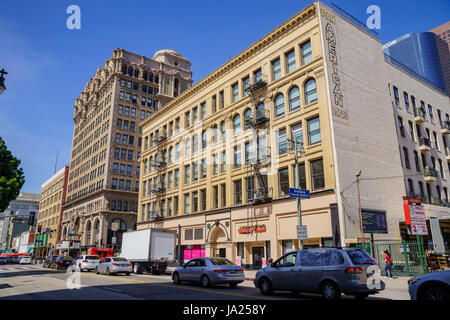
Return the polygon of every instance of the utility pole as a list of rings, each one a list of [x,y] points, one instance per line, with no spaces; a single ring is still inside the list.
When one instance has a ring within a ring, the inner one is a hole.
[[[358,204],[360,221],[361,240],[362,241],[364,241],[364,236],[362,218],[362,213],[360,196],[359,181],[360,181],[359,178],[361,174],[361,169],[358,174],[356,176],[358,200]]]

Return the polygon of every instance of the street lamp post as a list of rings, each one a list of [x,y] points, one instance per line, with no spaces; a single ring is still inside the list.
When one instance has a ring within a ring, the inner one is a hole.
[[[290,143],[294,145],[294,149],[295,155],[294,153],[295,165],[295,188],[298,189],[300,188],[300,177],[299,166],[298,151],[300,150],[301,154],[305,153],[304,152],[303,143],[298,141],[295,139],[287,139]],[[297,208],[298,226],[302,226],[301,207],[301,199],[297,197]],[[299,242],[299,250],[303,250],[303,244],[302,240],[298,240]]]
[[[0,96],[6,89],[6,87],[4,83],[5,80],[4,75],[7,74],[9,74],[3,69],[1,70],[0,71]]]
[[[362,217],[362,213],[360,196],[360,192],[359,185],[360,181],[359,178],[361,174],[361,171],[358,171],[360,172],[356,175],[357,181],[356,179],[357,185],[358,203],[358,205],[360,221],[361,240],[364,244],[364,235]]]

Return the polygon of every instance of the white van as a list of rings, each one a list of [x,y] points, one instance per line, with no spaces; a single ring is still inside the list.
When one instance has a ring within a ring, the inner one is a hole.
[[[29,256],[24,256],[20,257],[19,265],[20,264],[31,264],[31,257]]]

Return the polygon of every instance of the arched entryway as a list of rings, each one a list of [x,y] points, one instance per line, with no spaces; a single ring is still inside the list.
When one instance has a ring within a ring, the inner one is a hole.
[[[85,232],[85,241],[84,245],[86,246],[90,246],[91,244],[91,234],[92,224],[90,220],[89,219],[86,223]]]
[[[127,226],[123,220],[118,218],[114,218],[108,225],[108,229],[107,242],[108,246],[114,247],[120,249],[120,248],[122,241],[122,237],[123,233],[127,231]],[[113,228],[112,228],[114,224],[117,224],[118,228],[117,227],[117,231],[113,231]],[[113,237],[115,237],[115,246],[113,246]]]
[[[214,257],[221,257],[225,258],[227,257],[226,250],[226,243],[228,240],[226,233],[221,227],[216,227],[211,233],[210,237],[210,241],[211,255]]]

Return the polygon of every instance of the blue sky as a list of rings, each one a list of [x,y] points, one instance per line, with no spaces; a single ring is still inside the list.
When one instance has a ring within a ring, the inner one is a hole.
[[[312,2],[306,0],[254,1],[217,0],[201,1],[164,1],[66,0],[19,1],[3,0],[0,9],[0,70],[3,66],[9,73],[6,77],[7,90],[0,98],[0,134],[16,157],[20,158],[25,172],[26,182],[22,191],[39,193],[41,184],[53,174],[57,149],[59,149],[58,169],[69,163],[73,128],[73,103],[86,83],[112,54],[113,49],[122,48],[150,57],[158,50],[170,48],[179,51],[192,62],[192,69],[195,83]],[[450,1],[444,0],[423,1],[390,0],[334,0],[336,4],[363,22],[367,20],[366,8],[373,4],[381,7],[381,30],[378,30],[380,40],[385,43],[406,33],[426,31],[447,22],[450,16]],[[81,30],[70,30],[66,29],[67,7],[76,3],[81,9]]]

